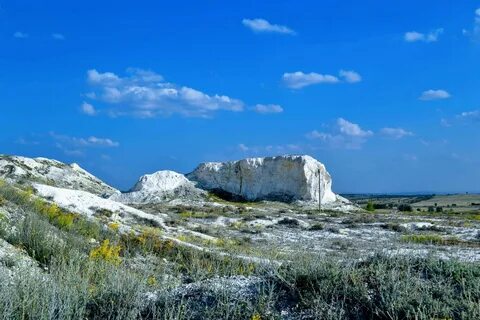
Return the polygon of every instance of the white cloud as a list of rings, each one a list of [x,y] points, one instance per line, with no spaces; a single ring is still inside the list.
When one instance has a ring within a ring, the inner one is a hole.
[[[87,146],[94,146],[113,147],[118,147],[119,145],[119,143],[112,140],[108,138],[98,138],[94,136],[92,136],[86,139],[82,139],[82,143]]]
[[[65,36],[62,34],[58,33],[54,33],[51,35],[53,39],[58,40],[65,40]]]
[[[441,126],[446,127],[450,127],[452,126],[449,120],[444,118],[443,117],[440,121]]]
[[[249,150],[249,146],[248,148],[245,144],[239,144],[238,147],[240,150],[240,151],[245,152],[247,152]]]
[[[464,119],[476,120],[480,120],[480,110],[476,110],[472,111],[462,112],[461,114],[457,115],[457,118]]]
[[[480,8],[479,8],[475,10],[475,14],[474,21],[473,30],[469,30],[465,29],[462,30],[463,35],[468,36],[472,36],[473,39],[478,40],[478,38],[480,35]]]
[[[428,33],[421,33],[416,31],[406,32],[404,36],[404,40],[407,42],[419,42],[417,41],[426,42],[434,42],[438,41],[439,36],[444,32],[444,28],[439,28],[435,30]]]
[[[373,132],[369,130],[364,130],[357,124],[348,121],[342,118],[338,118],[340,119],[337,119],[337,124],[340,131],[342,133],[348,136],[357,137],[368,137],[374,134],[373,133]]]
[[[380,132],[382,135],[395,139],[401,139],[401,138],[414,135],[413,132],[408,131],[402,128],[391,128],[387,127],[381,129]]]
[[[257,33],[276,33],[294,35],[296,34],[296,32],[286,26],[273,24],[269,23],[267,20],[258,18],[256,19],[243,19],[242,21],[243,25],[249,28],[253,31]]]
[[[50,132],[50,136],[57,142],[57,146],[65,150],[64,145],[70,148],[101,147],[117,147],[121,144],[109,138],[100,138],[93,136],[87,138],[83,138],[73,137],[66,135],[57,134],[53,132]]]
[[[254,107],[254,111],[258,113],[265,114],[281,113],[284,111],[282,107],[280,105],[272,104],[265,105],[263,104],[258,104]]]
[[[302,150],[302,146],[295,144],[277,145],[255,146],[248,146],[244,144],[239,144],[236,148],[243,153],[247,153],[251,155],[268,155],[283,154],[300,152]]]
[[[443,90],[437,90],[429,89],[431,90],[424,91],[419,98],[419,99],[424,101],[437,100],[447,99],[451,97],[451,96],[447,91]]]
[[[341,82],[340,77],[344,81],[348,83],[355,83],[359,82],[363,79],[360,74],[352,70],[339,70],[339,77],[333,75],[325,74],[321,74],[313,72],[309,73],[305,73],[301,71],[290,73],[284,73],[282,77],[283,83],[288,87],[294,89],[300,89],[304,87],[316,84],[320,84],[324,83],[333,84]]]
[[[322,83],[338,83],[339,79],[335,76],[331,75],[324,75],[312,72],[307,74],[300,71],[290,73],[284,73],[282,79],[286,86],[293,89],[299,89],[310,85]]]
[[[97,112],[93,105],[89,103],[85,102],[83,102],[81,106],[81,111],[86,114],[92,116],[96,114]]]
[[[239,112],[244,110],[244,103],[240,100],[223,95],[210,95],[189,87],[176,85],[171,83],[165,82],[162,76],[151,71],[131,68],[127,70],[128,75],[124,77],[119,76],[111,72],[101,73],[94,69],[87,71],[87,82],[93,87],[94,91],[89,93],[90,97],[110,105],[109,113],[113,116],[124,115],[133,115],[141,117],[154,117],[160,115],[180,114],[186,116],[207,117],[220,110]]]
[[[363,145],[369,137],[373,135],[372,131],[363,129],[357,124],[351,122],[342,118],[338,118],[336,122],[335,129],[331,132],[322,132],[314,130],[306,134],[307,138],[314,140],[320,141],[328,146],[333,148],[356,149],[361,149]]]
[[[356,83],[361,81],[362,79],[362,77],[357,72],[353,71],[344,70],[340,70],[339,74],[341,78],[343,78],[346,82],[351,83]]]
[[[28,38],[30,36],[26,33],[24,33],[22,32],[18,31],[13,34],[13,35],[15,38],[24,39]]]

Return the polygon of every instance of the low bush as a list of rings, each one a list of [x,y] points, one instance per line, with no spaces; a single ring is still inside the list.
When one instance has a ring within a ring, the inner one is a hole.
[[[367,204],[365,209],[370,212],[371,212],[375,211],[375,207],[373,202],[369,200]]]
[[[405,257],[387,257],[378,255],[366,260],[345,262],[305,258],[294,259],[294,262],[280,271],[279,283],[284,283],[284,290],[289,293],[291,303],[310,315],[312,319],[478,319],[480,315],[480,270],[476,264],[462,263],[449,260],[418,259]]]
[[[54,256],[64,255],[67,249],[62,238],[56,236],[57,233],[54,227],[47,222],[31,213],[26,215],[22,221],[16,226],[16,230],[8,236],[7,240],[13,244],[24,248],[29,255],[43,265],[48,265]]]
[[[91,260],[100,260],[117,265],[121,263],[120,252],[122,248],[118,245],[111,245],[109,239],[105,239],[101,245],[91,250],[89,256]]]
[[[412,212],[413,210],[412,206],[408,204],[401,204],[398,206],[398,210],[402,212]]]
[[[312,224],[309,228],[309,230],[314,231],[323,230],[325,228],[324,224],[320,223],[316,223]]]
[[[453,245],[462,243],[463,242],[459,239],[455,237],[449,237],[445,238],[441,236],[433,234],[412,234],[410,235],[404,235],[401,237],[401,241],[406,242],[441,245]]]

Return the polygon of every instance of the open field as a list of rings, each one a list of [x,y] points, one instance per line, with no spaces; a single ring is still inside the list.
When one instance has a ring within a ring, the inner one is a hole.
[[[0,289],[0,319],[257,319],[434,319],[472,319],[480,317],[480,211],[470,207],[466,213],[414,211],[401,213],[397,208],[351,212],[320,211],[274,202],[241,203],[212,198],[212,202],[200,204],[148,205],[136,206],[147,214],[164,216],[167,229],[140,221],[127,225],[109,220],[116,214],[103,210],[89,218],[60,208],[36,196],[34,191],[24,186],[20,188],[3,183],[0,189],[0,274],[3,285]],[[428,200],[418,208],[429,206],[433,198]],[[408,198],[402,200],[415,206]]]

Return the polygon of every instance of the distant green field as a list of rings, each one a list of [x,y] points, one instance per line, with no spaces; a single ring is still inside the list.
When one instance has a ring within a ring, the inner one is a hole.
[[[461,207],[473,207],[480,208],[480,194],[454,194],[452,195],[437,195],[429,199],[424,200],[411,204],[415,207],[421,207],[436,206],[434,205],[445,207],[450,206],[450,207],[454,206]]]
[[[368,194],[344,194],[343,196],[360,206],[365,207],[368,202],[371,202],[377,205],[387,205],[386,211],[389,211],[389,209],[397,207],[402,204],[406,204],[411,205],[413,209],[426,210],[430,207],[440,207],[447,210],[457,212],[473,211],[480,210],[480,194],[460,194],[438,195],[414,195],[416,194],[408,195]]]

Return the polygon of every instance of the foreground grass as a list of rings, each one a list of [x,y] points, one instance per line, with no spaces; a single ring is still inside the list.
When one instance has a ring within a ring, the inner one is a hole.
[[[364,259],[341,261],[317,257],[306,254],[293,255],[282,266],[262,266],[237,260],[232,256],[219,256],[179,246],[161,239],[157,229],[147,227],[139,233],[119,234],[107,226],[91,225],[95,232],[96,243],[91,243],[90,225],[79,216],[65,224],[59,214],[73,214],[56,210],[54,215],[44,214],[49,204],[35,205],[35,198],[26,192],[0,184],[0,196],[19,207],[24,218],[14,223],[14,230],[4,227],[0,235],[16,246],[22,248],[43,267],[34,269],[13,265],[13,277],[0,272],[0,319],[253,319],[281,319],[282,311],[303,319],[480,319],[480,268],[478,264],[428,258],[390,257],[377,255]],[[230,291],[228,287],[216,288],[212,284],[220,278],[239,277],[251,286],[251,295],[242,295],[235,287]],[[196,290],[183,290],[191,284],[197,285]],[[3,218],[3,226],[13,223]],[[164,279],[175,279],[174,285]],[[7,263],[0,260],[0,268]]]

